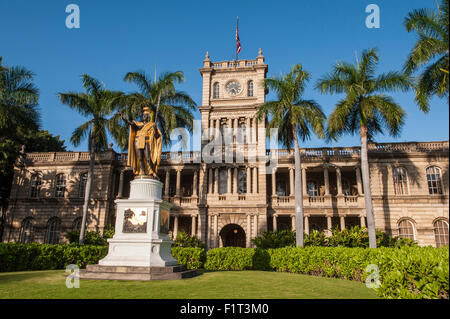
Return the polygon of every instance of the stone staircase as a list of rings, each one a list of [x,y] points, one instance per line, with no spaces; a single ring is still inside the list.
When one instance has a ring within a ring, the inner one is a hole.
[[[145,267],[123,266],[107,266],[95,264],[96,265],[87,265],[86,270],[80,270],[80,279],[103,280],[127,280],[138,281],[161,280],[173,280],[193,277],[197,275],[195,270],[187,270],[186,265],[180,265],[164,267]]]

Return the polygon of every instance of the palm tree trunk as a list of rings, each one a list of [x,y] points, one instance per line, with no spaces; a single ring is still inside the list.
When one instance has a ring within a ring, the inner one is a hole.
[[[94,172],[95,157],[94,146],[94,141],[92,133],[92,128],[89,137],[89,146],[90,158],[88,174],[86,183],[84,201],[83,209],[83,213],[81,227],[79,240],[79,244],[83,244],[84,242],[85,233],[87,216],[91,193],[93,176]]]
[[[303,202],[302,177],[301,170],[301,159],[299,146],[298,139],[297,129],[296,125],[293,126],[294,148],[295,176],[294,191],[295,189],[295,203],[296,239],[296,247],[304,247],[304,225]]]
[[[361,165],[363,184],[365,202],[367,222],[369,239],[369,248],[376,248],[376,241],[375,222],[373,212],[372,198],[371,193],[370,180],[370,176],[368,160],[368,152],[367,131],[367,127],[362,124],[360,128],[361,144]]]

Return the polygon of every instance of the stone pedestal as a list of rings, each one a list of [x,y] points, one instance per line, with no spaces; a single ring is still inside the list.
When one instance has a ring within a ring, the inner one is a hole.
[[[194,271],[186,271],[185,267],[178,265],[177,260],[171,256],[171,241],[168,236],[169,228],[169,219],[171,204],[161,200],[162,183],[154,179],[146,178],[137,178],[130,182],[130,198],[116,200],[117,210],[115,233],[114,237],[108,240],[109,246],[108,255],[100,260],[98,265],[89,265],[86,270],[81,272],[81,278],[92,279],[116,279],[139,280],[164,279],[174,279],[187,277],[185,272],[190,273]],[[178,272],[178,275],[166,275]]]

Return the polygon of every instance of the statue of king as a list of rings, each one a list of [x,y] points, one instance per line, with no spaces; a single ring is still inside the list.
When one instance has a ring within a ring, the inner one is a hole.
[[[133,168],[133,174],[143,177],[149,177],[157,179],[157,173],[161,158],[162,148],[162,139],[160,130],[157,127],[153,118],[155,114],[147,107],[143,107],[143,113],[142,122],[133,120],[131,122],[123,117],[121,113],[119,113],[123,121],[129,125],[128,159],[127,165]]]

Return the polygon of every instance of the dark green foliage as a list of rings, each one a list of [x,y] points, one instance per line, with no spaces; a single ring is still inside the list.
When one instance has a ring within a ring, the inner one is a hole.
[[[179,262],[177,263],[186,265],[188,269],[197,269],[202,268],[205,262],[206,258],[206,254],[204,248],[194,247],[172,247],[172,256]]]
[[[336,247],[313,247],[299,248],[289,247],[267,251],[270,255],[270,266],[276,271],[282,271],[354,280],[365,282],[368,274],[364,271],[369,264],[378,265],[381,285],[377,290],[377,294],[385,298],[449,298],[449,247],[438,248],[428,247],[405,247],[397,248],[383,248],[371,249]]]
[[[206,270],[270,270],[270,257],[267,251],[257,248],[226,247],[224,248],[217,248],[209,250],[207,254],[206,262],[204,266]]]
[[[110,224],[104,231],[103,235],[98,231],[86,231],[85,235],[84,244],[89,245],[98,245],[100,246],[109,244],[107,242],[107,238],[112,238],[114,234],[114,229]],[[71,231],[73,232],[68,232],[66,236],[68,239],[70,243],[78,243],[79,241],[80,231]]]
[[[205,248],[204,243],[199,240],[194,234],[194,236],[190,236],[190,235],[184,232],[179,232],[176,239],[175,240],[175,244],[174,242],[173,247],[196,247]]]
[[[288,230],[280,230],[282,231],[273,232],[267,231],[263,232],[262,237],[257,237],[252,239],[252,243],[257,246],[256,247],[264,249],[275,248],[279,248],[289,246],[295,246],[296,238],[295,232]]]
[[[304,244],[305,248],[307,246],[326,246],[327,244],[327,240],[324,232],[320,232],[316,230],[312,230],[309,234],[305,234]]]
[[[70,264],[76,264],[81,268],[85,268],[87,264],[95,264],[108,253],[108,246],[79,245],[75,244],[65,245],[64,244],[58,245],[31,243],[32,244],[9,243],[4,243],[0,245],[0,272],[34,270],[40,270],[63,269]]]
[[[309,246],[345,247],[358,247],[365,248],[369,247],[369,242],[367,230],[368,229],[355,226],[349,229],[340,230],[336,228],[332,230],[332,234],[330,237],[326,237],[324,233],[314,230],[309,233],[311,234],[305,234],[304,245]],[[266,249],[280,248],[290,246],[295,246],[295,232],[290,231],[264,232],[262,237],[257,237],[251,241],[259,248]],[[377,229],[376,233],[377,243],[377,247],[389,247],[412,246],[418,245],[413,240],[397,237],[392,237]]]

